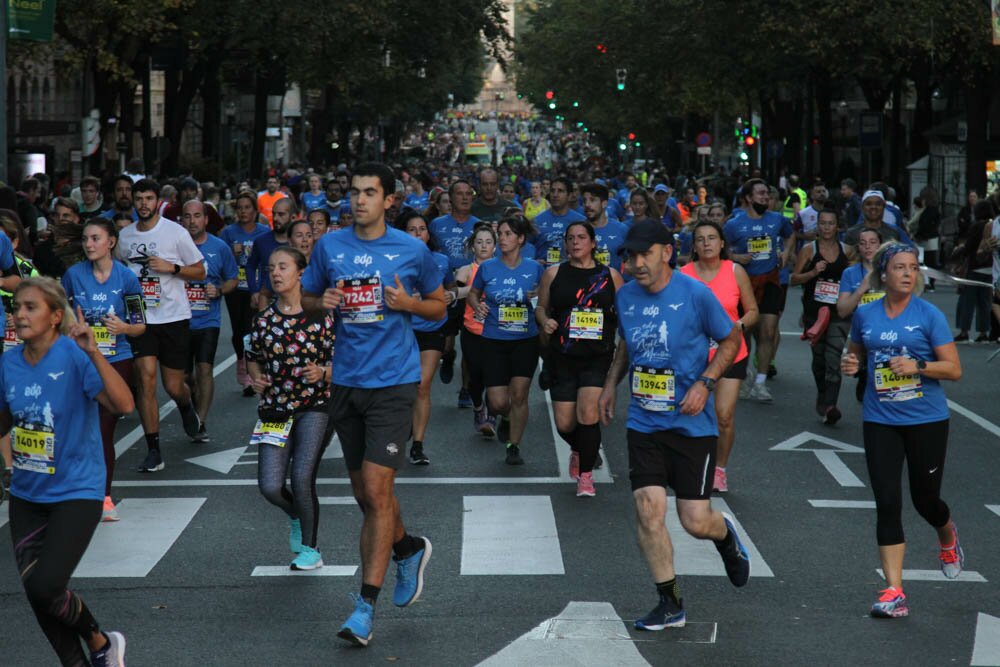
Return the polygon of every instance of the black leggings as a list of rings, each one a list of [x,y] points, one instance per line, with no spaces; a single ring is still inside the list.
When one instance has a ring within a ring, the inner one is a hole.
[[[905,543],[901,518],[902,506],[902,493],[901,476],[904,458],[907,464],[910,493],[914,508],[932,527],[939,528],[945,526],[950,519],[950,509],[940,497],[950,420],[914,425],[893,426],[865,421],[863,427],[864,443],[867,465],[877,510],[877,541],[880,547]]]
[[[115,428],[119,420],[119,415],[110,412],[103,405],[99,404],[99,422],[105,459],[106,473],[105,496],[110,496],[116,461],[116,454],[114,444],[114,436]],[[111,363],[111,366],[131,389],[135,384],[133,377],[133,358]]]
[[[253,313],[250,304],[250,292],[237,289],[225,295],[225,300],[232,332],[231,340],[234,351],[239,359],[244,358],[244,350],[243,337],[250,332]]]
[[[481,335],[474,334],[463,328],[460,335],[463,362],[465,362],[469,375],[469,385],[468,390],[472,398],[474,406],[482,406],[485,387],[483,350],[485,341]]]
[[[71,576],[86,550],[101,517],[102,500],[72,500],[49,504],[34,503],[11,496],[10,501],[10,525],[15,558],[25,592],[39,624],[63,665],[81,666],[89,663],[80,642],[100,629],[83,600],[67,588]]]

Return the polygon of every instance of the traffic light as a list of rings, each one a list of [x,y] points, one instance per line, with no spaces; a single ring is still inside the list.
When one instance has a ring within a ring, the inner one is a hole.
[[[627,75],[627,68],[616,68],[617,91],[624,91]]]
[[[641,147],[641,142],[637,141],[635,141],[634,144],[635,147]]]
[[[579,101],[574,101],[572,105],[573,107],[574,108],[579,108],[580,104]]]
[[[551,110],[555,110],[557,105],[555,105],[557,104],[553,101],[548,104],[548,108]]]
[[[618,146],[619,150],[623,151],[627,150],[627,144],[624,142],[620,142]]]
[[[746,136],[744,142],[747,147],[751,147],[755,144],[756,140],[753,136]]]
[[[606,45],[602,43],[598,43],[597,45],[596,43],[596,50],[601,54],[606,54],[608,49]]]
[[[81,121],[82,156],[87,157],[94,155],[97,151],[101,143],[100,132],[101,128],[100,121],[100,114],[99,110],[95,108],[90,111]]]
[[[749,160],[749,156],[747,152],[744,151],[740,153],[740,160],[745,162]]]
[[[636,135],[634,132],[630,132],[627,134],[627,138],[631,141],[633,141],[636,139]]]
[[[545,99],[550,100],[554,99],[554,95],[555,95],[554,91],[550,90],[547,90],[545,94]]]

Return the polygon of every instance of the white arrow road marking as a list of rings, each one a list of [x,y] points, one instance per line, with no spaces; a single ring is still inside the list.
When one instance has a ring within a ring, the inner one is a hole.
[[[624,623],[609,602],[570,602],[557,617],[546,620],[491,657],[480,663],[477,667],[522,667],[526,665],[580,667],[614,665],[618,667],[649,667],[650,663],[644,659],[636,648]],[[670,630],[667,632],[683,632],[683,630]]]
[[[809,432],[802,432],[772,447],[770,451],[804,451],[814,453],[817,459],[840,485],[846,487],[864,487],[865,485],[838,456],[842,453],[864,453],[863,448]],[[810,442],[817,442],[829,446],[825,448],[807,447],[801,446]]]
[[[203,455],[196,457],[186,459],[187,462],[195,464],[223,474],[228,474],[239,461],[240,457],[245,453],[247,446],[239,447]]]
[[[1000,618],[983,613],[978,613],[972,659],[970,665],[974,667],[1000,666]]]
[[[968,570],[963,570],[958,578],[954,579],[946,578],[940,570],[916,570],[904,569],[902,576],[904,582],[911,581],[929,581],[951,583],[986,583],[987,579],[977,572]],[[884,577],[883,569],[879,568],[876,571],[880,577]]]

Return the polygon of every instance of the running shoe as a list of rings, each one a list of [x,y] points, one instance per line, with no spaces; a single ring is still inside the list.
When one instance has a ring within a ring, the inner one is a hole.
[[[103,503],[102,515],[101,522],[116,522],[120,520],[116,507],[110,496],[106,496]]]
[[[91,653],[90,660],[93,667],[125,667],[124,657],[126,645],[126,640],[120,632],[112,631],[104,634],[107,640],[106,646],[102,649]]]
[[[968,333],[962,332],[954,337],[954,342],[957,343],[969,342],[970,338]]]
[[[592,472],[584,472],[579,475],[576,493],[577,497],[596,497],[596,490],[594,484]]]
[[[474,429],[486,438],[491,438],[495,436],[495,426],[494,421],[489,415],[486,405],[485,404],[474,412]]]
[[[509,418],[505,418],[501,415],[496,415],[496,438],[502,443],[508,443],[510,439],[510,422]]]
[[[151,449],[148,452],[143,462],[138,468],[138,472],[143,473],[149,473],[162,471],[165,467],[165,464],[162,459],[159,449]]]
[[[988,334],[984,333],[980,333],[977,337],[974,342],[977,343],[986,343],[990,342]]]
[[[507,465],[523,465],[524,461],[520,454],[519,446],[508,443],[506,449],[506,456],[505,461]]]
[[[358,595],[351,594],[355,601],[355,609],[339,630],[337,636],[355,645],[365,647],[371,641],[374,607]]]
[[[895,587],[889,587],[880,591],[880,597],[872,606],[870,612],[871,616],[877,618],[893,618],[908,616],[908,607],[906,601],[906,597],[901,590],[896,589]]]
[[[199,429],[197,434],[191,440],[195,443],[204,443],[209,442],[211,438],[207,432],[206,424],[202,422]]]
[[[834,425],[842,418],[842,414],[836,405],[828,407],[823,423],[827,425]]]
[[[961,573],[964,567],[964,552],[961,546],[956,526],[952,522],[952,528],[954,535],[954,545],[950,548],[941,548],[939,556],[942,572],[947,579],[956,579]]]
[[[320,552],[314,548],[308,546],[302,545],[301,550],[291,564],[290,569],[296,571],[305,571],[317,569],[323,567],[323,562]]]
[[[439,374],[440,379],[443,384],[450,384],[454,376],[454,368],[455,356],[453,352],[452,354],[443,356],[442,359]]]
[[[199,417],[193,407],[189,408],[191,409],[180,411],[184,431],[193,441],[198,435],[202,425]]]
[[[576,450],[571,450],[569,461],[569,476],[576,481],[580,475],[579,454]]]
[[[658,605],[644,617],[635,621],[635,629],[649,631],[660,631],[666,628],[673,627],[680,628],[686,625],[686,614],[682,607],[673,601],[669,596],[661,595]]]
[[[751,567],[749,554],[739,537],[736,531],[733,517],[727,513],[722,513],[729,533],[732,537],[732,541],[728,548],[716,542],[716,547],[722,557],[728,577],[734,586],[739,587],[745,586],[749,579]]]
[[[424,547],[408,557],[402,559],[392,558],[396,563],[396,582],[393,594],[393,604],[399,607],[405,607],[415,602],[419,597],[422,591],[424,570],[432,555],[432,546],[430,541],[425,537],[418,538],[423,541]]]
[[[469,409],[474,408],[472,399],[467,389],[462,388],[458,393],[457,407],[461,409]]]
[[[752,400],[764,403],[772,403],[773,398],[770,392],[764,383],[755,383],[749,393],[748,397]]]
[[[727,476],[726,471],[718,467],[716,467],[714,472],[713,491],[723,493],[728,492]]]
[[[302,539],[302,531],[300,519],[289,519],[289,525],[290,529],[289,534],[289,547],[291,552],[297,554],[301,552],[303,548]]]
[[[411,447],[409,455],[411,464],[418,465],[429,465],[430,461],[424,452],[422,444],[418,444],[414,443]]]

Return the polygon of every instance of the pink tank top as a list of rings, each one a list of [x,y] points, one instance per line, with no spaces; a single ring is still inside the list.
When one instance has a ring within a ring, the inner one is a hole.
[[[738,309],[741,302],[740,288],[735,277],[735,264],[729,260],[721,260],[719,270],[715,278],[708,282],[701,279],[698,274],[693,261],[680,268],[682,273],[698,280],[709,287],[733,322],[740,318]],[[741,339],[741,345],[733,363],[739,362],[747,356],[748,352],[745,339]],[[714,356],[717,346],[713,344],[710,349],[709,356],[710,361]]]
[[[477,319],[470,304],[466,301],[464,316],[464,326],[466,330],[473,334],[481,336],[483,332],[483,321]],[[468,281],[468,285],[472,285],[479,267],[478,262],[473,262]]]

